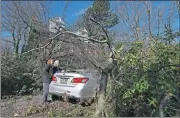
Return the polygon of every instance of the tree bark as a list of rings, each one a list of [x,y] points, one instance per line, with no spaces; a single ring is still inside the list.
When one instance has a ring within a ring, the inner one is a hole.
[[[107,67],[103,69],[102,72],[101,76],[100,85],[99,92],[98,105],[96,109],[96,114],[95,112],[94,117],[98,117],[101,113],[104,114],[104,109],[105,105],[104,107],[105,102],[106,92],[106,88],[108,79],[109,69],[108,67]]]
[[[107,84],[109,75],[108,77],[109,73],[110,74],[113,67],[113,61],[111,62],[106,66],[108,67],[106,67],[102,70],[100,84],[99,93],[98,104],[96,110],[96,114],[95,112],[94,117],[96,117],[100,116],[101,113],[103,116],[104,117],[108,117],[106,111],[105,106],[106,92]]]
[[[20,40],[18,39],[16,40],[15,49],[15,55],[18,56],[19,46]]]

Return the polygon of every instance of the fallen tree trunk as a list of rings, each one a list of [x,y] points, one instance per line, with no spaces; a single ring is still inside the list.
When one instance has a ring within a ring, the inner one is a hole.
[[[106,89],[108,78],[109,71],[110,71],[108,67],[102,70],[102,71],[100,83],[99,93],[98,104],[96,110],[96,114],[95,112],[94,117],[98,117],[102,112],[103,116],[105,114],[104,111],[105,100],[106,94]]]
[[[96,117],[100,116],[101,113],[103,117],[108,117],[108,115],[106,111],[105,106],[106,93],[107,85],[109,74],[110,74],[113,67],[114,61],[112,61],[106,66],[108,67],[106,67],[102,70],[100,84],[99,93],[98,104],[96,108],[96,114],[95,112],[94,117]]]

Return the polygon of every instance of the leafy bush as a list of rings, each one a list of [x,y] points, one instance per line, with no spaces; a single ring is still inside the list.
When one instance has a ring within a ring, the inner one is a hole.
[[[39,85],[40,74],[39,73],[41,69],[39,67],[37,60],[28,60],[28,58],[19,57],[15,57],[11,55],[7,55],[9,56],[3,56],[2,59],[1,67],[2,67],[1,79],[2,85],[1,84],[2,90],[2,96],[7,95],[15,95],[31,93],[32,91],[37,89]]]
[[[175,96],[180,93],[180,85],[179,60],[180,51],[179,44],[165,44],[160,41],[151,41],[150,43],[151,45],[147,48],[143,48],[143,41],[136,41],[131,44],[128,50],[122,47],[123,45],[118,44],[116,51],[120,50],[118,55],[119,59],[117,61],[117,68],[114,68],[113,75],[117,75],[114,79],[113,77],[111,82],[112,92],[111,91],[112,98],[110,99],[115,99],[112,106],[114,107],[114,116],[136,116],[140,117],[153,116],[159,116],[159,107],[163,98],[170,95]],[[170,106],[166,105],[166,111],[164,108],[164,116],[177,116],[179,115],[180,103],[179,104],[176,99],[176,106]],[[118,84],[117,80],[118,81],[124,85]],[[118,69],[118,72],[115,71]],[[169,109],[172,108],[174,109]]]

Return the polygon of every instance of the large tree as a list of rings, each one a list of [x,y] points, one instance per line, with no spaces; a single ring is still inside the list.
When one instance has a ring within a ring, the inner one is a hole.
[[[89,36],[94,36],[98,34],[102,33],[102,31],[100,27],[95,25],[95,24],[89,21],[90,17],[92,17],[98,22],[102,25],[104,26],[102,27],[109,28],[115,26],[118,22],[118,18],[115,13],[112,12],[110,8],[110,4],[109,0],[103,0],[101,1],[95,0],[92,6],[93,7],[89,7],[83,17],[83,20],[84,26],[87,30],[89,34]]]
[[[110,9],[110,4],[109,0],[105,0],[101,1],[95,0],[92,6],[93,7],[89,7],[83,17],[83,24],[82,26],[86,28],[88,32],[88,36],[91,37],[96,37],[96,38],[100,37],[102,38],[98,40],[101,40],[106,39],[107,41],[108,46],[103,44],[100,44],[102,49],[109,48],[112,54],[111,40],[113,38],[110,36],[110,32],[107,31],[107,29],[111,28],[116,25],[118,24],[118,18],[116,14],[112,12],[111,7]],[[103,68],[100,69],[101,73],[101,77],[99,93],[98,104],[96,112],[94,116],[99,116],[102,112],[103,116],[105,112],[106,115],[104,116],[107,116],[105,106],[106,88],[107,87],[108,77],[113,66],[112,61],[108,62],[108,60],[106,60],[106,64],[104,64]]]
[[[3,1],[2,4],[2,21],[3,31],[5,31],[9,32],[12,36],[13,41],[14,45],[14,52],[17,56],[18,54],[18,53],[22,51],[21,48],[23,49],[23,46],[20,45],[25,45],[28,39],[30,31],[32,28],[32,21],[31,23],[32,16],[36,16],[37,17],[39,21],[47,21],[48,15],[48,8],[46,3],[41,1],[42,2],[37,1],[39,2],[19,1]]]

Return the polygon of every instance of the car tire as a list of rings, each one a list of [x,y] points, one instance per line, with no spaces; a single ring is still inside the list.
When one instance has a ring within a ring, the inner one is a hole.
[[[52,101],[59,100],[59,96],[55,95],[53,95],[52,93],[51,98]]]

